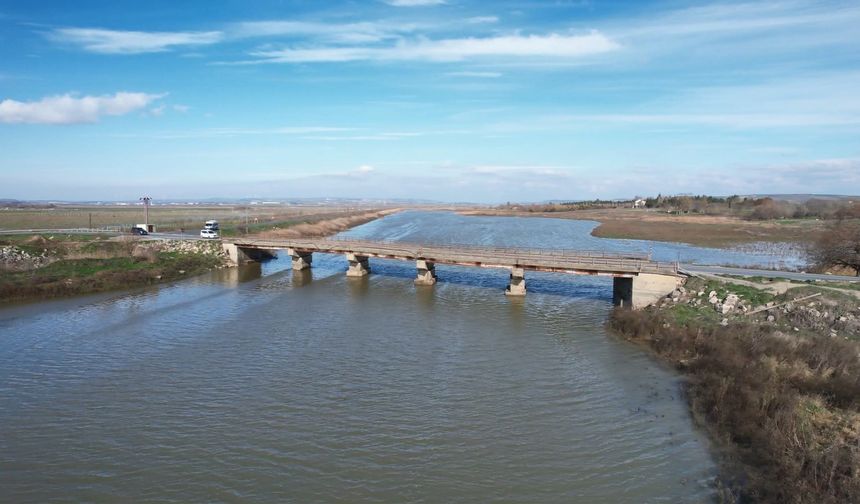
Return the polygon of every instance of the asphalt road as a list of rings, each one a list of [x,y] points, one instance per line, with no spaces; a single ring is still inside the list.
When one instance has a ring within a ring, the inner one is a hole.
[[[694,274],[698,273],[722,275],[757,276],[771,278],[782,278],[791,280],[806,281],[837,281],[860,282],[860,277],[854,276],[831,275],[784,271],[768,270],[749,268],[740,268],[702,265],[688,264],[680,264],[679,268],[682,273],[689,273]]]

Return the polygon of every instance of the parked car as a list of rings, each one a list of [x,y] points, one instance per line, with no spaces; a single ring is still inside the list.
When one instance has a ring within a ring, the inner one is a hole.
[[[132,234],[141,236],[150,234],[144,229],[139,227],[133,227],[132,230],[131,229]]]
[[[219,233],[216,231],[209,229],[202,229],[200,232],[200,236],[201,238],[210,239],[215,239],[219,238]]]

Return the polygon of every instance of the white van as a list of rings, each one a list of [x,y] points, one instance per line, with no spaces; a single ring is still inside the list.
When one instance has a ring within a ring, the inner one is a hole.
[[[217,231],[219,230],[219,224],[217,220],[207,220],[204,225],[204,229],[208,230]]]

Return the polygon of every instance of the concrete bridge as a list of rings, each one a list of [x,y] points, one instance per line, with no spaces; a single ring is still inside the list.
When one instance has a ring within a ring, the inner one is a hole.
[[[506,295],[521,296],[526,294],[525,271],[536,271],[613,277],[613,298],[616,305],[642,308],[671,292],[681,283],[677,263],[654,262],[645,254],[618,254],[596,251],[509,248],[458,245],[454,246],[359,240],[320,239],[225,239],[222,244],[234,265],[271,257],[279,250],[284,250],[292,257],[292,268],[297,271],[312,267],[313,252],[345,255],[349,265],[346,274],[350,277],[363,277],[371,272],[369,258],[379,258],[415,261],[417,271],[414,284],[428,287],[436,283],[435,264],[444,264],[506,269],[511,273]]]

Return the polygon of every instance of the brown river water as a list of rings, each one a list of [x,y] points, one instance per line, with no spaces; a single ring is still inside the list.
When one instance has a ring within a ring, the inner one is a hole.
[[[263,264],[221,271],[159,288],[0,308],[0,502],[585,502],[590,503],[711,502],[716,468],[706,440],[690,418],[678,376],[642,350],[607,333],[603,326],[611,307],[611,279],[546,274],[528,276],[529,295],[520,300],[503,296],[508,274],[501,270],[438,266],[439,283],[433,287],[413,287],[414,264],[371,259],[372,276],[348,280],[344,257],[319,254],[311,272],[291,272],[287,256]],[[373,238],[509,245],[538,240],[546,247],[576,246],[579,230],[574,221],[467,217],[406,212],[353,229],[348,235]]]

